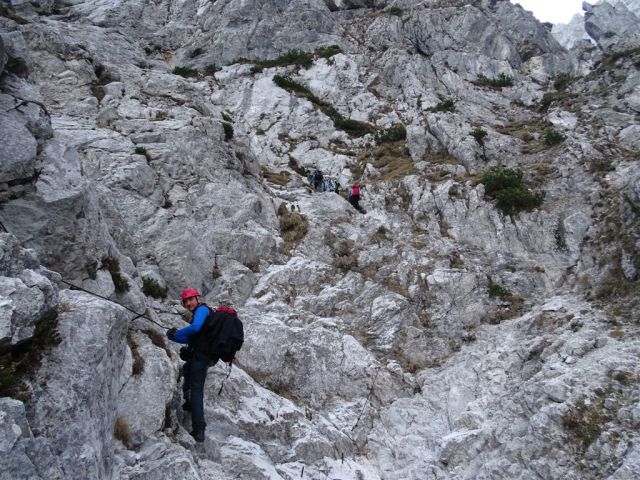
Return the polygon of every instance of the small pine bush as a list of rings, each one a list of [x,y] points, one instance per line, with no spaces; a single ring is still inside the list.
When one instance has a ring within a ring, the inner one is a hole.
[[[155,298],[165,298],[169,287],[163,287],[154,279],[146,276],[142,277],[143,283],[142,291],[146,295]]]
[[[443,99],[434,107],[429,108],[428,111],[433,112],[455,112],[455,103],[453,100],[449,99]]]
[[[147,155],[147,151],[145,147],[135,147],[134,152],[135,154],[140,155]]]
[[[523,185],[522,180],[523,175],[520,170],[498,167],[492,167],[483,174],[481,181],[485,186],[485,191],[487,195],[496,199],[496,206],[507,215],[513,215],[523,210],[530,210],[541,205],[545,196],[544,192],[533,192]]]
[[[234,130],[232,124],[228,122],[223,121],[222,124],[225,136],[225,141],[228,141],[232,139],[234,135]]]
[[[491,282],[488,286],[488,293],[490,297],[498,297],[503,298],[508,297],[512,294],[508,289],[499,284]]]
[[[325,47],[321,47],[315,50],[314,54],[320,58],[329,58],[339,53],[343,53],[341,47],[337,45],[332,45]]]
[[[491,88],[500,89],[504,87],[508,87],[513,86],[513,77],[502,73],[496,78],[489,78],[483,75],[479,75],[476,81],[476,83],[482,86],[486,86]]]
[[[376,132],[374,137],[377,144],[390,143],[406,139],[406,129],[404,125],[400,124],[396,124],[384,130]]]
[[[188,67],[179,67],[179,66],[174,68],[173,72],[175,75],[179,75],[186,78],[191,78],[198,77],[199,73],[197,69],[195,69]]]
[[[567,138],[563,134],[553,129],[549,129],[545,132],[544,141],[547,146],[552,146],[557,145],[563,142]]]
[[[393,6],[384,11],[384,12],[390,15],[398,16],[402,16],[403,14],[403,9],[397,6]]]
[[[553,82],[554,88],[558,91],[564,91],[568,86],[572,80],[571,76],[567,74],[562,74],[560,75],[554,79],[554,84]]]
[[[488,133],[483,129],[479,127],[477,127],[470,133],[471,137],[472,135],[476,141],[480,146],[484,145],[484,139],[487,137]]]

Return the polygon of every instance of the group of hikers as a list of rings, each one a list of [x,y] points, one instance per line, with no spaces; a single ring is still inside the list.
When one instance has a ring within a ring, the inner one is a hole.
[[[309,174],[307,178],[310,184],[315,192],[333,192],[339,195],[341,186],[338,180],[331,177],[325,177],[320,170],[316,169],[313,173]],[[360,189],[364,187],[355,182],[352,187],[348,188],[347,193],[347,199],[352,206],[360,213],[365,213],[361,206],[359,205],[360,197]]]

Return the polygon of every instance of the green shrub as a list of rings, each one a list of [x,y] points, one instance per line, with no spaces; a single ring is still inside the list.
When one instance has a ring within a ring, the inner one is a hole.
[[[359,137],[372,132],[374,129],[370,124],[352,119],[345,118],[332,106],[325,105],[325,106],[321,108],[322,112],[326,114],[330,118],[337,129],[344,131],[353,137]]]
[[[540,104],[541,111],[547,110],[552,103],[561,101],[567,98],[567,94],[563,91],[559,91],[557,92],[553,92],[545,93],[542,98]]]
[[[553,129],[548,129],[545,133],[544,141],[547,146],[553,146],[561,143],[567,138],[562,134]]]
[[[102,86],[98,84],[92,84],[90,88],[91,91],[93,95],[98,101],[100,103],[105,96],[105,92],[103,86]]]
[[[142,277],[143,283],[142,291],[146,295],[155,298],[165,298],[169,287],[162,287],[155,279],[145,276]]]
[[[320,58],[329,58],[339,53],[343,53],[341,47],[337,45],[332,45],[325,47],[321,47],[315,50],[314,54]]]
[[[498,167],[492,167],[483,174],[481,181],[484,185],[486,194],[493,195],[502,190],[509,188],[521,186],[523,174],[521,170]]]
[[[24,382],[25,377],[33,375],[40,366],[43,354],[52,347],[60,343],[61,339],[58,330],[58,314],[56,310],[50,310],[36,323],[32,337],[17,345],[4,349],[0,356],[0,397],[11,397],[24,401],[28,400],[28,390]]]
[[[173,72],[175,75],[179,75],[183,77],[188,78],[198,77],[199,73],[197,69],[195,69],[188,67],[180,67],[178,66],[174,68]]]
[[[390,143],[406,139],[406,129],[404,125],[401,124],[397,124],[381,131],[376,132],[374,137],[377,144]]]
[[[390,15],[401,16],[403,15],[403,9],[397,6],[393,6],[383,11],[386,13]]]
[[[511,292],[506,288],[501,285],[496,283],[490,282],[488,286],[488,293],[490,297],[496,297],[503,298],[511,296]]]
[[[257,73],[261,72],[265,68],[280,66],[295,65],[301,66],[307,70],[313,63],[313,54],[299,50],[292,50],[285,53],[272,60],[263,60],[254,62],[254,66],[252,68],[252,72]]]
[[[564,91],[571,82],[572,81],[572,77],[570,75],[566,74],[562,74],[560,75],[554,79],[554,84],[553,82],[554,88],[558,91]]]
[[[147,155],[147,151],[145,147],[137,146],[139,147],[135,147],[134,152],[135,154],[140,155]]]
[[[233,119],[227,114],[225,112],[221,112],[221,116],[225,122],[233,123]]]
[[[485,86],[496,89],[500,89],[504,87],[508,87],[513,86],[513,77],[502,73],[496,78],[489,78],[483,75],[479,75],[475,83],[482,86]]]
[[[488,133],[483,129],[479,127],[476,127],[470,134],[476,141],[479,145],[483,146],[484,144],[484,139],[487,137]]]
[[[223,275],[222,274],[218,266],[217,265],[212,268],[212,276],[214,280],[219,278]]]
[[[441,99],[441,101],[434,107],[429,108],[428,111],[433,112],[455,112],[455,103],[453,100],[449,99]]]
[[[228,141],[232,139],[234,135],[234,130],[232,124],[228,122],[223,121],[222,124],[225,136],[225,141]]]
[[[496,199],[496,206],[506,214],[511,215],[515,214],[523,210],[530,210],[541,205],[544,199],[544,192],[533,192],[524,186],[522,182],[523,173],[519,170],[499,167],[492,167],[483,174],[481,181],[485,186],[485,190],[486,194]]]

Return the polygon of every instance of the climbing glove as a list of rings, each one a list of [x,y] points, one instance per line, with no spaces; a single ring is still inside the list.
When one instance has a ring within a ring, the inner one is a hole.
[[[166,332],[167,337],[171,339],[173,337],[174,337],[177,332],[177,330],[175,327],[170,329]]]

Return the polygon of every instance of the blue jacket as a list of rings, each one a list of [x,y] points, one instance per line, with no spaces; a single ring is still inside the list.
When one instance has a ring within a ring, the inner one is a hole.
[[[190,338],[195,334],[199,332],[209,314],[209,309],[204,305],[199,305],[194,312],[192,323],[188,326],[178,330],[174,336],[170,336],[169,339],[178,343],[187,344]]]

